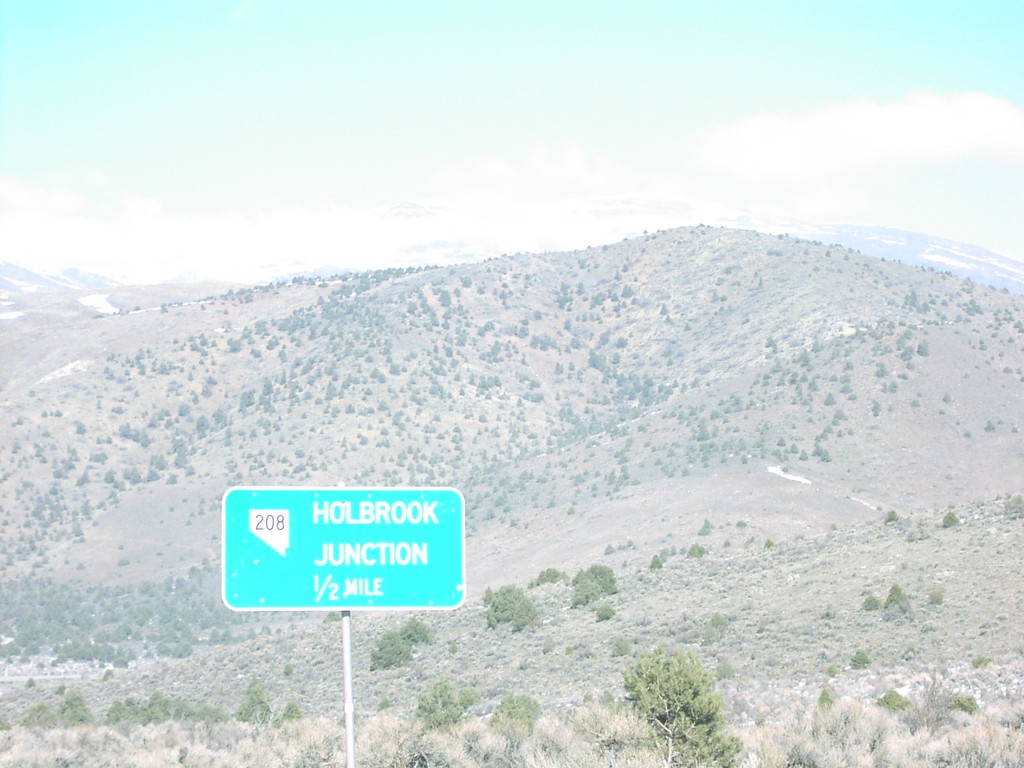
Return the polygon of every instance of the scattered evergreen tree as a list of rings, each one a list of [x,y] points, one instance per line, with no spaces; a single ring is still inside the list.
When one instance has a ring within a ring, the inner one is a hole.
[[[32,706],[28,711],[22,721],[22,726],[27,727],[52,727],[58,723],[58,719],[56,715],[53,711],[47,704],[41,702]]]
[[[819,710],[827,711],[832,709],[835,704],[835,696],[829,688],[825,687],[821,691],[819,695],[817,705]]]
[[[700,545],[698,544],[693,544],[687,552],[687,558],[692,559],[700,559],[708,554],[708,550]]]
[[[626,655],[632,650],[633,643],[629,638],[619,635],[621,636],[616,637],[612,644],[611,653],[612,658]]]
[[[274,719],[268,691],[262,683],[254,679],[249,685],[242,703],[236,713],[236,719],[242,722],[258,725],[267,725]]]
[[[412,644],[398,631],[386,631],[380,636],[377,646],[371,651],[370,660],[370,669],[374,671],[390,669],[404,666],[412,661]]]
[[[722,698],[714,692],[712,675],[704,669],[695,655],[676,651],[670,655],[660,649],[644,655],[623,674],[628,699],[639,715],[650,724],[663,747],[667,766],[710,764],[731,767],[742,747],[739,739],[726,734]]]
[[[407,620],[399,630],[400,636],[412,645],[421,644],[429,644],[433,643],[434,637],[434,632],[422,621],[414,617]]]
[[[541,713],[541,705],[529,695],[513,694],[508,694],[502,698],[495,714],[494,722],[498,724],[511,723],[519,723],[525,726],[528,731],[532,731],[535,724]]]
[[[513,585],[507,585],[500,588],[495,592],[489,589],[485,592],[484,603],[487,607],[487,627],[493,629],[503,624],[511,624],[513,631],[520,631],[536,623],[539,618],[539,614],[534,604],[523,590]]]
[[[907,710],[913,708],[913,703],[894,689],[888,689],[876,702],[879,706],[893,713]]]
[[[67,725],[86,725],[94,723],[94,719],[82,693],[74,688],[65,692],[62,700],[57,710],[56,715],[60,722]]]
[[[573,592],[571,599],[571,606],[576,607],[586,605],[604,596],[614,594],[618,591],[616,581],[613,570],[607,566],[596,564],[585,570],[580,570],[572,580]]]
[[[528,588],[534,588],[549,583],[569,582],[569,578],[566,573],[555,568],[546,568],[534,579],[529,583]]]
[[[905,604],[909,603],[909,599],[905,592],[899,584],[893,584],[891,587],[883,606],[885,609],[896,608]]]
[[[1024,495],[1020,494],[1017,494],[1006,501],[1005,508],[1006,514],[1012,519],[1016,519],[1024,517]]]
[[[975,698],[968,694],[952,694],[950,698],[949,705],[951,709],[963,712],[970,715],[976,714],[981,710]]]
[[[300,720],[304,717],[299,704],[293,700],[288,702],[278,718],[278,723],[292,722]]]
[[[449,728],[461,720],[470,706],[475,703],[478,697],[474,689],[466,688],[457,691],[453,684],[448,680],[438,680],[425,692],[419,696],[416,714],[428,729],[442,729]]]

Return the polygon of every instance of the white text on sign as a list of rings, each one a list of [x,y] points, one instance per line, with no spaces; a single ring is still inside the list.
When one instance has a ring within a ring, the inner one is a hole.
[[[361,501],[355,509],[349,501],[313,501],[313,524],[434,524],[438,524],[436,512],[436,501],[423,502],[414,500],[409,502]]]

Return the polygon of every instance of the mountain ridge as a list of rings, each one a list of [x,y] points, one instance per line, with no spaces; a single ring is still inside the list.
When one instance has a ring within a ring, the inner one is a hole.
[[[473,533],[507,544],[500,525],[541,524],[543,510],[610,510],[591,526],[596,541],[618,507],[691,492],[695,508],[712,507],[721,472],[770,509],[808,503],[773,500],[804,492],[853,519],[880,506],[924,507],[982,499],[1015,490],[1006,483],[1021,456],[1019,386],[1021,377],[1019,300],[943,274],[882,262],[819,244],[740,231],[693,227],[565,254],[519,255],[451,268],[387,271],[234,291],[201,301],[165,304],[156,311],[106,317],[64,316],[40,327],[30,356],[18,355],[26,339],[4,334],[9,365],[0,384],[15,443],[37,445],[48,469],[24,476],[18,498],[29,499],[28,542],[53,538],[71,570],[86,561],[104,578],[143,578],[154,566],[153,549],[186,568],[216,561],[217,505],[225,487],[237,484],[457,484],[469,490]],[[195,524],[203,534],[158,543],[146,509],[180,532]],[[4,540],[9,565],[32,563],[30,544],[15,545],[9,528]],[[801,489],[766,470],[791,464],[812,482]],[[42,338],[78,333],[75,349],[45,350]],[[24,462],[7,447],[0,459],[10,478]],[[24,508],[8,482],[3,507]],[[68,451],[84,437],[91,448]]]

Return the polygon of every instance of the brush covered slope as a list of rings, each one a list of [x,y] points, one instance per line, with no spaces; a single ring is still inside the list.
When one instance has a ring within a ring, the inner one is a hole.
[[[737,231],[698,228],[670,231],[575,253],[515,256],[446,269],[370,273],[327,282],[239,290],[212,299],[105,317],[50,313],[33,326],[32,313],[4,327],[2,389],[7,438],[0,447],[1,554],[7,574],[44,571],[58,579],[139,581],[184,573],[219,556],[219,498],[231,485],[453,485],[466,494],[474,539],[485,548],[497,529],[496,545],[555,546],[548,560],[590,556],[622,530],[654,539],[670,531],[679,515],[714,516],[726,488],[751,522],[773,532],[862,518],[868,508],[925,509],[1011,493],[1023,456],[1024,313],[1021,299],[948,276],[870,259],[837,248]],[[596,516],[564,554],[539,529]]]
[[[10,663],[135,663],[135,659],[225,655],[218,664],[249,656],[221,648],[260,626],[280,633],[290,648],[317,641],[321,621],[231,615],[219,602],[220,499],[232,485],[443,485],[461,489],[469,516],[467,609],[442,619],[456,644],[482,610],[484,588],[526,583],[551,566],[570,574],[599,561],[640,572],[656,553],[681,555],[697,543],[728,573],[730,553],[827,540],[830,531],[877,524],[885,513],[931,526],[938,509],[1009,498],[1023,489],[1024,299],[939,273],[871,259],[838,247],[741,231],[701,227],[667,231],[570,253],[520,254],[445,269],[393,270],[237,290],[203,299],[179,294],[154,304],[122,287],[108,297],[123,313],[99,316],[71,295],[33,305],[3,327],[0,384],[6,439],[0,447],[0,549],[5,607],[0,626]],[[682,618],[688,597],[638,573],[633,608],[619,607],[619,632],[635,642],[693,641],[711,614]],[[780,571],[768,569],[759,588],[719,576],[724,619],[732,622]],[[829,650],[799,652],[800,667],[843,663],[851,638]],[[747,673],[770,668],[763,651],[748,663],[734,648],[723,659]],[[569,609],[551,585],[547,621]],[[683,571],[682,582],[697,590],[708,574]],[[642,630],[653,614],[679,629]],[[168,674],[198,675],[185,659]],[[801,631],[813,639],[819,622],[808,618]],[[473,669],[494,669],[494,660],[482,655]],[[247,643],[253,655],[270,640]]]

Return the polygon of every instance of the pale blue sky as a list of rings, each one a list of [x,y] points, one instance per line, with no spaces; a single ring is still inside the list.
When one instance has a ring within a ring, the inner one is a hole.
[[[1024,259],[1024,3],[1018,2],[373,2],[143,2],[0,0],[0,258],[57,266],[72,262],[129,278],[173,265],[199,273],[247,253],[249,264],[368,266],[427,258],[598,243],[630,232],[749,212],[751,221],[878,224],[966,240]],[[418,203],[417,216],[396,216],[390,205]]]

